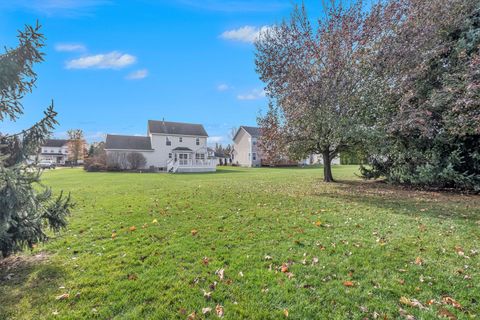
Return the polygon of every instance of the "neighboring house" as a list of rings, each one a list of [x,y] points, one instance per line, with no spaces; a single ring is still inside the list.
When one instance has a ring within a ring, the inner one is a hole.
[[[301,164],[306,165],[314,165],[319,164],[323,165],[323,156],[319,154],[312,154],[301,163]],[[341,157],[337,156],[336,157],[332,159],[331,164],[334,165],[340,165],[340,158]]]
[[[64,165],[66,161],[68,161],[69,148],[68,147],[68,140],[56,139],[47,139],[44,144],[40,147],[40,151],[38,155],[38,161],[47,160],[52,162],[58,165]]]
[[[258,139],[261,137],[260,128],[256,127],[244,126],[240,126],[233,138],[233,153],[232,162],[237,165],[249,167],[256,167],[261,166],[261,153],[257,145]]]
[[[109,161],[115,161],[115,159],[125,159],[129,153],[140,153],[146,158],[146,164],[144,169],[149,168],[154,169],[165,170],[169,172],[207,172],[216,171],[216,163],[214,159],[210,159],[207,148],[207,139],[208,135],[202,124],[196,124],[149,120],[148,122],[147,136],[107,135],[105,148]],[[128,168],[128,164],[121,164],[124,170]]]
[[[231,161],[230,156],[222,152],[217,152],[213,149],[212,148],[208,148],[208,154],[209,158],[214,159],[215,159],[217,165],[226,165],[231,163]]]

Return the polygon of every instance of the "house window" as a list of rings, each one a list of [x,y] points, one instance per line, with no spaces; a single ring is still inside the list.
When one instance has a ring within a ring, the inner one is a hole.
[[[196,153],[196,160],[204,160],[205,158],[205,154],[202,154]]]
[[[54,153],[54,150],[49,151],[52,153]]]
[[[196,144],[197,146],[200,145],[200,138],[196,138]]]
[[[179,137],[179,142],[183,142],[183,137]]]
[[[254,147],[257,143],[257,140],[255,139],[252,140],[252,144]]]
[[[168,157],[170,158],[168,159],[172,159],[172,153],[169,153]]]
[[[171,142],[169,138],[167,136],[166,139],[166,144],[167,146],[171,146]]]
[[[252,156],[253,161],[256,161],[256,153],[253,153]]]

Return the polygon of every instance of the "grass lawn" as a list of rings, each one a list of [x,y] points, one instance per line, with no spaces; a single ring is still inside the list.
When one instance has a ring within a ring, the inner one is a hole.
[[[364,182],[355,177],[356,166],[334,167],[334,176],[341,182],[333,184],[322,183],[322,169],[253,169],[227,168],[212,174],[174,174],[86,173],[79,169],[61,169],[44,174],[44,182],[57,190],[71,191],[76,204],[68,229],[29,253],[0,262],[0,319],[185,319],[195,311],[196,319],[217,318],[215,307],[222,305],[225,319],[281,319],[287,317],[291,319],[391,319],[413,316],[417,319],[433,319],[442,315],[460,319],[480,318],[480,197],[443,193],[408,191],[378,183]],[[202,314],[202,308],[212,308],[211,313]]]

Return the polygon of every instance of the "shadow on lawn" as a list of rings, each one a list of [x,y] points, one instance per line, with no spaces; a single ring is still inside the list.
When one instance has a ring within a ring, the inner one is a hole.
[[[351,181],[343,181],[339,180],[334,186],[334,188],[318,188],[314,193],[315,195],[337,199],[347,202],[353,202],[373,206],[379,208],[393,210],[397,213],[405,214],[415,216],[426,216],[436,218],[459,220],[465,220],[475,222],[480,221],[480,195],[467,195],[458,193],[439,191],[441,192],[415,190],[386,184],[381,182]]]
[[[35,255],[21,255],[13,256],[0,260],[0,319],[16,318],[22,314],[18,304],[22,303],[24,297],[28,292],[28,301],[26,304],[35,309],[41,305],[45,299],[45,295],[52,291],[58,292],[58,288],[60,284],[60,280],[63,279],[64,273],[62,268],[49,262],[47,254],[43,252]]]

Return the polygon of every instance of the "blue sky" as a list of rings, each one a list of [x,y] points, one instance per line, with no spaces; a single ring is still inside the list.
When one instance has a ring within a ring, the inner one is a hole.
[[[254,49],[252,40],[260,29],[279,22],[290,14],[293,1],[267,0],[252,1],[244,0],[179,0],[175,1],[157,0],[126,1],[122,0],[0,0],[0,45],[11,47],[16,46],[16,31],[26,24],[34,24],[38,18],[47,38],[46,61],[34,67],[39,77],[36,90],[24,99],[25,114],[15,123],[2,123],[2,132],[16,132],[31,125],[42,116],[42,112],[50,100],[54,99],[60,124],[55,131],[55,136],[62,137],[69,128],[82,128],[88,141],[100,141],[106,133],[145,135],[147,119],[202,123],[211,137],[210,142],[227,143],[230,129],[242,125],[255,125],[257,114],[268,104],[263,92],[263,86],[254,70]],[[312,11],[319,11],[321,1],[312,1],[306,5]]]

